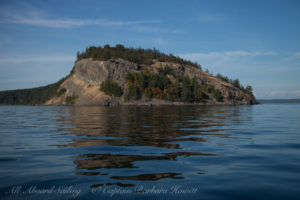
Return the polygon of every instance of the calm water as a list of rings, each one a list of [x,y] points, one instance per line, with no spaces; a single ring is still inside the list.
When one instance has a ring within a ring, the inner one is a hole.
[[[74,107],[0,106],[0,191],[1,199],[300,199],[300,103],[288,104],[266,104],[251,106],[241,106],[133,107]]]

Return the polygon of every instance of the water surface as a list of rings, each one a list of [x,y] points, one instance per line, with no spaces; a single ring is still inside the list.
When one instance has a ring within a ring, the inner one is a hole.
[[[251,106],[175,106],[153,107],[91,107],[19,106],[0,106],[0,194],[2,199],[196,199],[300,199],[300,171],[300,103],[266,104]]]

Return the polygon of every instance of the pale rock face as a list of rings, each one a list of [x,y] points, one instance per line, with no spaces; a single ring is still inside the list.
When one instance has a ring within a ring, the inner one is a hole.
[[[86,82],[93,83],[101,83],[107,79],[112,79],[118,83],[121,87],[125,85],[125,77],[128,72],[137,71],[141,68],[141,67],[134,63],[120,59],[107,61],[93,61],[90,59],[84,59],[77,62],[76,61],[75,70],[76,77]]]
[[[131,62],[121,59],[102,61],[94,61],[91,59],[83,59],[76,62],[74,69],[75,73],[62,83],[61,88],[66,88],[67,92],[63,95],[59,97],[54,97],[45,103],[49,105],[57,104],[55,105],[65,104],[65,97],[74,95],[77,97],[76,104],[79,105],[105,105],[128,104],[146,105],[155,104],[182,104],[184,103],[168,102],[163,100],[151,99],[142,99],[137,101],[125,102],[121,98],[108,96],[101,91],[100,90],[101,83],[107,79],[114,80],[123,90],[126,89],[126,82],[125,77],[128,72],[140,72],[143,67]],[[249,94],[244,92],[230,84],[223,81],[205,72],[198,68],[174,63],[162,62],[155,61],[151,66],[143,66],[153,73],[157,73],[158,69],[166,67],[172,68],[175,74],[187,76],[190,78],[194,78],[199,84],[206,84],[211,85],[215,88],[220,90],[224,98],[223,103],[216,102],[212,97],[206,104],[255,104],[256,102],[255,97]]]

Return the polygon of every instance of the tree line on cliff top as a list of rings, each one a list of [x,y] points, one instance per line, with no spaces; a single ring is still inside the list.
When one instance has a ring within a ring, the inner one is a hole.
[[[172,54],[165,54],[154,48],[154,49],[131,48],[125,48],[122,44],[117,44],[114,48],[109,45],[104,45],[103,47],[99,46],[98,47],[94,46],[89,47],[83,52],[77,52],[77,61],[86,58],[91,58],[94,60],[100,60],[105,61],[111,59],[115,59],[120,58],[142,65],[142,64],[149,65],[153,64],[153,60],[157,60],[161,62],[171,62],[180,64],[193,66],[201,69],[201,65],[195,62],[188,61],[181,58]]]

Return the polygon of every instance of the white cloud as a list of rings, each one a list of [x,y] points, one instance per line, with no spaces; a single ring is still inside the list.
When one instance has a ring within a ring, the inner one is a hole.
[[[283,61],[287,61],[298,60],[300,57],[300,52],[296,52],[287,57],[283,59]]]
[[[1,22],[4,23],[10,23],[28,25],[55,28],[66,28],[79,27],[91,25],[106,26],[119,26],[134,25],[157,24],[162,22],[159,20],[148,20],[130,21],[126,21],[122,20],[122,21],[102,19],[85,19],[63,18],[54,18],[49,16],[45,13],[44,13],[40,11],[32,10],[28,12],[27,12],[17,15],[13,15],[5,11],[3,15],[2,13]]]
[[[155,41],[154,42],[159,45],[163,45],[167,42],[162,38],[157,38],[153,40]]]
[[[45,56],[27,57],[22,57],[24,58],[18,57],[4,58],[0,58],[0,63],[16,63],[33,62],[71,62],[76,60],[75,56],[66,55],[64,56]]]
[[[300,97],[300,90],[286,91],[282,90],[278,90],[276,91],[272,91],[267,93],[267,96],[273,98],[295,98]]]
[[[295,57],[300,57],[300,52],[297,52],[295,53],[294,54]]]
[[[237,57],[243,57],[248,56],[252,57],[257,56],[262,56],[275,55],[277,54],[273,51],[263,52],[257,51],[251,52],[239,50],[235,51],[217,52],[202,53],[198,53],[182,54],[180,56],[187,59],[194,60],[198,60],[200,61],[204,59],[206,60],[213,59],[217,59],[215,58],[222,59],[227,59]]]

